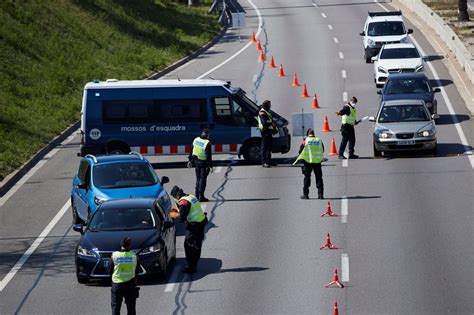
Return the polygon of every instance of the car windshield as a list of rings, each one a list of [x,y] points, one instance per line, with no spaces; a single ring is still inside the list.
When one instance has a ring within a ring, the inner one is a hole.
[[[94,214],[88,227],[88,231],[92,232],[105,231],[139,230],[152,229],[156,227],[158,219],[153,213],[151,209],[108,209],[104,210],[98,209]]]
[[[382,53],[381,54],[380,59],[401,59],[416,58],[420,58],[420,56],[416,48],[391,48],[387,49],[383,49]]]
[[[379,117],[378,122],[383,123],[408,122],[430,121],[430,118],[425,109],[424,105],[393,105],[391,106],[384,106],[381,110]]]
[[[96,187],[107,189],[133,187],[148,186],[158,184],[158,178],[156,174],[149,164],[145,162],[114,162],[116,163],[111,163],[93,166],[93,182]]]
[[[406,33],[404,27],[403,22],[397,21],[392,21],[388,22],[384,21],[385,22],[373,22],[369,24],[368,29],[367,35],[370,36],[383,36],[398,35],[402,35]]]
[[[431,89],[428,80],[424,79],[389,79],[385,86],[384,90],[384,94],[396,94],[417,93],[430,93]]]

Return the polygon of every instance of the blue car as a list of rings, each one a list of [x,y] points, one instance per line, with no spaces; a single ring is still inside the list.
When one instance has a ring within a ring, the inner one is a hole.
[[[432,87],[429,80],[425,74],[421,73],[402,73],[398,74],[390,74],[383,89],[377,92],[381,97],[381,104],[386,101],[399,100],[406,100],[410,99],[423,100],[431,114],[437,114],[437,102],[435,97],[435,93],[440,92],[440,89]]]
[[[73,224],[87,223],[92,215],[100,204],[107,200],[113,199],[134,198],[148,198],[161,199],[161,202],[171,205],[172,202],[167,193],[162,186],[170,180],[165,176],[160,180],[148,160],[138,153],[132,152],[129,154],[123,154],[98,156],[88,155],[81,159],[77,173],[73,180],[71,196],[71,203],[73,219]]]

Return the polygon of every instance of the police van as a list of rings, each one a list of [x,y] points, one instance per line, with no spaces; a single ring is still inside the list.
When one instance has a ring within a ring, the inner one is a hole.
[[[201,129],[206,128],[210,129],[213,153],[237,154],[252,162],[260,161],[260,147],[261,139],[257,118],[260,107],[248,98],[242,89],[231,86],[229,82],[214,80],[140,80],[130,81],[109,80],[89,82],[84,87],[81,118],[81,140],[80,155],[122,153],[133,151],[148,155],[170,155],[189,154],[193,139],[201,133]],[[287,153],[290,149],[290,137],[287,126],[289,121],[272,111],[273,118],[280,131],[274,135],[272,152],[277,153]]]

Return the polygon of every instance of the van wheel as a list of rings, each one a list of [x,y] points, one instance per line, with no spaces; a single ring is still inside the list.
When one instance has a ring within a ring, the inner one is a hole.
[[[245,160],[255,164],[259,163],[261,160],[261,142],[257,140],[253,140],[247,144],[245,150],[243,154]]]

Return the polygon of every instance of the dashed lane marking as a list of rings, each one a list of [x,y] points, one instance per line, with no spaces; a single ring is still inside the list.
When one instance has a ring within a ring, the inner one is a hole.
[[[349,258],[348,254],[344,253],[342,254],[341,255],[341,267],[342,271],[341,280],[344,282],[349,282],[350,279],[349,274]]]
[[[348,165],[348,159],[344,159],[343,161],[342,159],[342,167],[346,167],[347,169]]]
[[[328,17],[323,13],[321,13],[321,16],[324,18]]]
[[[339,43],[338,38],[334,37],[333,39],[336,44]]]
[[[346,79],[347,77],[347,75],[346,70],[342,70],[341,72],[342,78]]]
[[[348,94],[345,90],[343,93],[343,101],[346,102],[348,101]]]
[[[342,196],[341,203],[341,223],[347,223],[348,217],[348,200],[346,196]],[[344,160],[342,161],[346,161],[348,160]]]
[[[216,173],[220,173],[222,171],[223,167],[222,166],[218,166],[215,170],[214,172]]]
[[[344,59],[344,54],[341,52],[339,52],[339,57],[340,59]]]
[[[328,27],[330,30],[333,30],[333,28],[331,24],[329,24]]]

